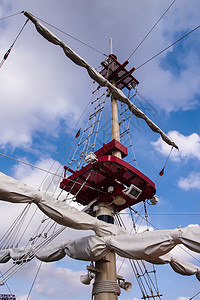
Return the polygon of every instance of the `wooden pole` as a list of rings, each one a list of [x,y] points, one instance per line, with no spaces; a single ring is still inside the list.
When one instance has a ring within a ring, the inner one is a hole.
[[[115,252],[111,251],[101,260],[96,262],[95,266],[98,271],[95,280],[94,286],[101,285],[105,287],[106,283],[113,285],[112,291],[108,292],[100,292],[94,295],[95,300],[118,300],[117,288],[117,284],[116,263],[116,257]],[[111,117],[112,135],[112,139],[116,139],[116,140],[120,141],[119,127],[118,116],[117,101],[111,94]],[[114,212],[111,204],[109,207],[107,202],[104,206],[102,202],[100,207],[99,205],[99,210],[97,214],[97,217],[101,215],[106,216],[107,215],[113,216]],[[114,151],[113,155],[121,158],[121,151]],[[112,55],[112,39],[110,39],[110,51]],[[114,66],[111,65],[111,71]],[[115,81],[113,81],[112,84],[115,85]],[[116,290],[114,289],[116,285]]]

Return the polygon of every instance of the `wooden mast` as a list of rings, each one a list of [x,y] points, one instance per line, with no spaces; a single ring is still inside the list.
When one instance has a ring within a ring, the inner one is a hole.
[[[116,265],[116,255],[114,251],[110,251],[102,260],[96,262],[95,266],[98,271],[96,277],[94,284],[93,291],[95,286],[100,286],[100,289],[108,291],[105,292],[100,292],[94,295],[94,300],[117,300],[120,292],[119,286],[117,282]],[[119,125],[118,118],[117,100],[111,95],[111,117],[112,135],[112,139],[117,139],[115,140],[120,141]],[[109,216],[113,218],[114,212],[112,205],[108,205],[108,203],[101,203],[98,211],[97,216]],[[113,151],[113,155],[121,158],[121,151]],[[110,39],[110,54],[112,54],[112,39]],[[113,66],[111,63],[111,71],[113,71]],[[117,85],[113,79],[112,84]],[[111,286],[108,289],[107,286]],[[113,221],[114,223],[114,218]]]

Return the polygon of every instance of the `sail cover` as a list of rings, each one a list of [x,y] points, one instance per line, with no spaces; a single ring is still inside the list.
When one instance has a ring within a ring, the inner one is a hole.
[[[188,275],[186,276],[194,275],[194,273],[199,281],[200,281],[200,268],[197,266],[189,262],[181,260],[170,253],[169,253],[155,259],[151,259],[147,260],[148,262],[159,265],[164,264],[170,264],[170,265],[175,272],[180,274],[183,275]]]
[[[49,262],[60,260],[67,255],[75,259],[87,261],[97,261],[103,258],[109,251],[113,251],[122,257],[131,259],[144,260],[156,264],[169,264],[175,272],[184,275],[191,275],[195,274],[198,280],[200,280],[200,268],[188,262],[180,260],[169,253],[176,245],[183,244],[189,249],[194,251],[200,254],[200,226],[187,227],[182,229],[168,230],[160,230],[134,234],[130,234],[125,230],[118,226],[106,223],[73,208],[68,205],[38,191],[0,172],[0,200],[16,203],[34,203],[47,215],[58,223],[76,229],[80,229],[87,230],[92,229],[97,235],[91,235],[67,242],[52,242],[44,246],[40,245],[17,248],[5,249],[0,250],[0,263],[6,263],[12,258],[15,264],[25,263],[35,257],[42,261]]]
[[[176,245],[181,244],[185,246],[189,249],[194,251],[200,254],[200,226],[195,226],[193,227],[187,227],[182,229],[168,230],[161,230],[146,232],[135,234],[126,234],[115,236],[111,236],[101,237],[93,236],[85,237],[72,241],[66,245],[66,252],[70,257],[83,260],[96,260],[96,255],[99,259],[106,255],[106,251],[111,250],[118,254],[119,256],[132,259],[141,260],[146,260],[155,259],[167,253],[175,247]]]
[[[128,232],[121,227],[111,224],[106,223],[91,216],[63,202],[56,200],[49,195],[41,193],[41,192],[34,189],[21,182],[14,179],[0,172],[0,200],[6,201],[14,203],[30,203],[34,202],[39,208],[43,212],[48,216],[55,221],[60,224],[74,229],[85,230],[92,230],[99,236],[124,234]]]
[[[45,27],[32,15],[28,12],[24,12],[24,15],[30,19],[34,23],[37,30],[43,37],[53,44],[58,45],[62,48],[66,56],[70,59],[76,64],[86,69],[90,77],[95,81],[101,86],[104,86],[108,88],[114,97],[116,99],[128,105],[129,110],[137,117],[143,119],[151,129],[155,132],[159,133],[164,141],[168,144],[178,149],[178,147],[160,128],[152,121],[138,108],[128,99],[122,91],[113,85],[97,71],[91,66],[81,57],[63,42],[52,33]]]
[[[92,230],[98,235],[95,236],[84,237],[80,239],[70,242],[66,248],[67,254],[73,258],[87,260],[96,260],[95,257],[99,259],[103,257],[108,251],[112,250],[122,257],[147,260],[156,258],[165,254],[179,244],[183,244],[189,249],[194,251],[200,254],[200,226],[187,227],[182,229],[168,230],[160,230],[135,234],[130,234],[124,229],[118,226],[101,221],[96,218],[89,215],[51,197],[33,189],[25,184],[14,179],[0,172],[0,200],[18,203],[35,203],[45,214],[58,223],[75,229]]]
[[[97,241],[96,247],[93,247],[93,252],[91,246],[96,243],[95,236],[91,236],[68,242],[51,242],[45,246],[40,245],[36,246],[6,249],[7,250],[0,250],[0,263],[5,263],[11,258],[15,264],[21,264],[29,261],[35,257],[39,260],[46,262],[54,262],[64,258],[67,255],[72,258],[84,260],[89,261],[94,261],[99,260],[103,257],[110,251],[108,247],[103,243],[100,245]],[[154,258],[146,258],[145,261],[158,265],[169,264],[174,271],[179,274],[188,276],[195,275],[200,282],[200,268],[197,266],[189,262],[181,260],[170,253],[164,255]],[[135,260],[134,249],[132,255],[128,254],[128,257]],[[138,260],[143,257],[142,251],[141,254],[137,253]],[[121,248],[124,248],[122,243]],[[90,249],[91,251],[87,250]]]

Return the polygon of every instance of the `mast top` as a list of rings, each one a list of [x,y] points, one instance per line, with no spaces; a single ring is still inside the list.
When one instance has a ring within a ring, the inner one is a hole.
[[[116,87],[120,89],[121,90],[125,88],[129,89],[130,90],[140,83],[139,82],[132,74],[135,69],[134,67],[129,70],[129,71],[125,68],[129,62],[127,60],[122,64],[117,60],[117,56],[112,53],[107,57],[107,59],[100,64],[104,67],[100,73],[103,77],[107,79],[108,81],[115,80],[116,84]],[[112,69],[111,67],[112,64]]]

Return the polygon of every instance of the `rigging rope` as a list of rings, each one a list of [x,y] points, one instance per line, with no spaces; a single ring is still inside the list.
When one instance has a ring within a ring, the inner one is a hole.
[[[152,109],[148,103],[148,101],[143,97],[145,96],[142,96],[137,90],[136,93],[139,97],[149,110],[152,114],[163,131],[165,134],[167,131],[164,126],[159,120],[157,117],[157,113],[154,113]],[[172,138],[168,135],[167,134],[165,135],[169,136],[170,140]],[[174,148],[173,145],[172,148]]]
[[[144,261],[137,261],[130,259],[129,261],[130,263],[139,287],[142,293],[143,297],[142,299],[149,299],[151,298],[156,299],[157,297],[161,300],[157,282],[155,266],[153,264],[153,271],[148,271],[147,269]],[[119,213],[115,215],[115,222],[126,229],[126,227],[122,219],[120,214]],[[130,232],[131,233],[134,227],[135,233],[139,232],[136,228],[136,224],[132,214],[132,211],[130,211],[132,217],[133,227]],[[123,258],[120,266],[118,269],[118,274],[121,269],[125,260],[125,258]],[[144,205],[145,215],[148,213]],[[154,275],[153,280],[151,277],[151,273],[155,274]],[[147,222],[147,231],[148,229],[148,220],[146,220]],[[151,295],[150,297],[149,295],[149,291]]]
[[[108,55],[93,47],[77,38],[66,32],[53,25],[34,15],[33,16],[47,25],[50,26],[60,32],[66,35],[80,43],[95,51],[104,56],[107,57]]]
[[[29,239],[29,242],[32,242],[32,244],[38,241],[39,238],[46,238],[47,236],[47,232],[48,234],[53,226],[55,227],[55,221],[47,231],[45,234],[44,232],[49,224],[51,223],[51,220],[41,232],[39,232],[41,225],[39,227],[37,230],[37,231],[31,239]],[[19,229],[21,228],[23,224],[22,223],[23,220],[19,220],[21,219],[19,217],[15,222],[13,227],[14,232],[16,232],[15,236],[16,235],[19,233]],[[55,159],[52,165],[47,173],[47,174],[45,177],[45,179],[48,174],[52,173],[52,175],[54,175],[46,191],[46,193],[51,183],[53,182],[54,178],[57,175],[49,171],[52,169],[55,162]],[[34,214],[35,215],[37,208],[36,209],[33,215],[28,224],[23,232],[18,242],[17,240],[17,245],[18,245],[28,227],[28,226],[33,218]],[[67,141],[66,141],[61,150],[57,157],[59,157],[64,147],[67,143]],[[85,109],[80,118],[81,118],[85,111],[88,106],[88,104]],[[57,174],[58,172],[60,168],[60,164],[56,172]],[[9,238],[13,240],[13,233],[11,237],[9,236]],[[56,186],[53,194],[55,194],[55,189],[56,191],[57,186]],[[66,153],[64,157],[63,161],[65,159],[66,155]],[[31,164],[25,163],[26,165],[30,165]],[[80,186],[80,190],[82,188],[81,184]],[[73,130],[74,132],[76,125]],[[18,161],[22,163],[24,162]],[[40,188],[42,184],[43,183],[41,183]],[[44,237],[43,234],[43,232],[44,233]],[[60,176],[59,179],[60,181]],[[33,167],[35,167],[34,165]],[[11,234],[7,234],[9,235]],[[44,180],[43,181],[44,183]],[[23,218],[24,220],[24,217]],[[15,238],[16,240],[16,237]]]
[[[190,256],[197,261],[200,262],[196,257],[191,254],[191,252],[190,252],[186,249],[182,247],[180,246],[182,245],[176,245],[179,247]],[[142,216],[143,214],[143,213],[140,213],[132,208],[133,207],[129,207],[129,210],[132,211],[139,216],[145,220],[145,217]],[[148,220],[148,224],[150,224],[154,229],[159,230],[159,228],[154,225],[149,221]],[[147,213],[150,214],[154,214],[152,213]],[[145,214],[144,212],[144,214],[144,216]],[[132,217],[132,214],[131,215]]]
[[[0,18],[0,22],[1,21],[11,17],[18,15],[23,13],[23,11],[10,15]]]
[[[133,158],[130,162],[129,160],[129,165],[131,162],[135,162],[137,170],[138,168],[138,166],[134,150],[133,145],[131,138],[130,132],[131,116],[133,114],[129,113],[128,117],[126,113],[129,111],[127,109],[123,110],[124,105],[125,104],[121,103],[121,110],[120,116],[121,120],[119,124],[121,130],[121,126],[122,124],[125,135],[127,132],[128,138],[130,143],[128,147],[127,145],[127,148],[131,147],[132,152],[133,156]],[[122,139],[124,136],[123,131],[120,135],[121,136],[122,134]],[[124,114],[124,119],[122,119],[122,117]],[[124,141],[125,143],[125,140]]]
[[[28,294],[26,300],[28,300],[32,291],[33,288],[36,280],[38,276],[43,262],[41,261],[38,268],[35,276],[30,289]]]
[[[194,299],[198,294],[199,296],[200,292],[199,292],[192,297],[187,300],[191,300]]]
[[[6,283],[9,278],[10,278],[24,266],[28,262],[41,250],[50,242],[55,238],[62,232],[67,228],[63,226],[60,228],[55,232],[48,238],[41,243],[37,245],[37,246],[34,250],[34,254],[31,250],[25,255],[23,257],[16,265],[16,263],[3,274],[2,275],[0,281],[0,285],[2,285]]]
[[[153,26],[150,30],[145,36],[139,44],[131,54],[128,58],[127,60],[129,60],[132,56],[142,44],[149,35],[161,20],[168,11],[172,6],[175,2],[177,0],[174,0],[170,5],[165,11],[155,24]]]
[[[200,25],[198,25],[198,26],[183,36],[171,44],[167,47],[165,48],[161,51],[146,61],[142,64],[135,68],[135,72],[137,70],[152,60],[164,52],[177,43],[189,35],[195,31],[200,28]]]
[[[4,249],[12,246],[10,245],[11,241],[13,246],[13,240],[12,242],[11,238],[15,239],[17,234],[17,229],[19,225],[26,215],[28,210],[29,210],[30,206],[28,203],[16,219],[12,224],[10,227],[3,236],[0,241],[0,249]]]
[[[11,295],[12,294],[14,294],[10,291],[12,290],[10,289],[7,282],[5,282],[6,285]],[[4,276],[3,275],[1,271],[0,272],[0,278]]]
[[[4,154],[0,153],[0,156],[2,156],[13,160],[26,165],[34,168],[47,173],[58,177],[63,179],[63,176],[59,175],[44,169],[28,163],[22,161],[12,157],[8,156]],[[95,190],[102,193],[106,193],[104,191],[97,189],[93,187],[89,186],[86,185],[86,187],[92,190]],[[76,183],[76,181],[69,179],[68,179],[69,181],[74,182],[79,185],[83,185],[80,183]]]
[[[165,168],[170,157],[173,149],[175,148],[173,147],[172,146],[169,154],[162,169],[159,173],[156,179],[155,184],[158,183],[156,184],[158,185],[156,186],[157,188],[159,184],[162,176],[164,173]],[[157,181],[158,181],[158,178],[160,178],[159,182],[157,183]]]
[[[29,19],[27,19],[20,31],[12,44],[8,50],[5,54],[1,62],[0,63],[0,68],[1,68],[8,57],[17,40],[21,34],[27,23],[28,23]]]
[[[54,165],[58,159],[61,155],[61,154],[65,147],[67,145],[71,135],[74,133],[75,129],[78,125],[84,114],[88,108],[90,101],[89,101],[83,111],[81,115],[77,121],[71,132],[63,145],[60,151],[56,157],[54,161],[50,167],[46,175],[41,183],[39,188],[40,188],[46,179],[49,174],[54,175],[51,182],[51,184],[53,180],[58,173],[61,167],[61,166],[66,158],[67,155],[71,147],[72,148],[75,141],[75,138],[72,142],[70,146],[69,146],[67,151],[62,159],[60,163],[60,165],[57,169],[55,173],[56,174],[53,174],[50,172],[52,169]],[[64,191],[62,190],[60,194]],[[47,190],[49,187],[48,185]]]
[[[129,98],[131,99],[135,96],[138,95],[139,97],[145,105],[147,108],[152,114],[157,121],[163,129],[163,126],[157,117],[158,112],[156,110],[153,106],[153,104],[152,107],[150,105],[143,95],[142,94],[137,91],[139,90],[137,90],[134,95],[133,97]],[[153,107],[153,109],[151,108]]]
[[[173,216],[180,215],[200,215],[200,213],[148,213],[148,215],[175,215]],[[120,215],[124,215],[128,214],[129,216],[129,213],[126,213],[120,212]],[[145,213],[140,213],[141,215],[145,215]]]

